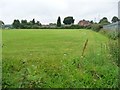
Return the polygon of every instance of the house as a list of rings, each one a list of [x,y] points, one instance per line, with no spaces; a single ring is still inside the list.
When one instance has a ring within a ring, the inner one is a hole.
[[[83,26],[90,26],[92,24],[90,22],[83,19],[84,20],[79,21],[78,25]]]

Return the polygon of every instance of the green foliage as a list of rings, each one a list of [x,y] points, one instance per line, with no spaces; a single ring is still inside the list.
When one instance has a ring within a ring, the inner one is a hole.
[[[104,17],[100,20],[99,24],[104,25],[110,24],[110,23],[106,17]]]
[[[111,54],[113,58],[113,62],[117,65],[119,66],[119,60],[118,62],[119,58],[118,59],[120,51],[118,44],[118,40],[112,41],[112,39],[110,43],[109,41],[109,46],[110,50],[109,48],[110,54]]]
[[[67,17],[65,17],[63,21],[63,22],[65,25],[69,25],[74,23],[74,21],[73,17],[69,16]]]
[[[101,33],[109,38],[113,40],[115,40],[119,38],[120,34],[118,31],[114,30],[109,30],[101,29],[100,32]]]
[[[19,20],[14,20],[13,25],[12,23],[13,27],[13,28],[18,29],[20,29],[20,25],[21,27],[20,22]]]
[[[84,27],[77,25],[69,25],[71,26],[66,26],[60,27],[63,29],[83,29]]]
[[[22,25],[23,24],[27,24],[27,20],[21,20]]]
[[[4,22],[0,20],[0,26],[1,24],[4,25]]]
[[[41,26],[41,24],[38,20],[36,23],[36,25]]]
[[[102,25],[100,24],[92,24],[91,26],[92,30],[97,31],[95,32],[99,32],[102,27]]]
[[[35,23],[35,20],[34,18],[31,22],[34,26]]]
[[[118,44],[119,35],[120,33],[114,30],[108,30],[102,29],[101,28],[100,33],[108,37],[109,39],[108,46],[110,54],[113,59],[113,64],[114,62],[117,66],[119,64],[118,59],[120,51]]]
[[[111,23],[114,23],[120,21],[118,18],[119,17],[114,16],[111,21],[113,22]]]
[[[78,25],[71,25],[70,28],[73,29],[81,29],[82,27]]]
[[[61,18],[59,16],[57,22],[57,27],[61,27]]]
[[[34,18],[32,21],[28,22],[26,21],[28,20],[21,20],[21,22],[18,20],[14,20],[13,25],[12,23],[13,28],[18,29],[18,28],[21,29],[37,29],[41,28],[41,24],[38,20],[36,23]]]
[[[116,64],[117,63],[113,63],[113,57],[112,59],[110,52],[109,54],[110,49],[108,44],[109,40],[108,38],[98,33],[94,32],[91,30],[67,30],[55,30],[57,29],[49,30],[35,30],[37,29],[31,30],[26,30],[5,30],[2,32],[4,48],[3,46],[2,50],[3,48],[2,59],[2,70],[2,87],[5,88],[116,88],[118,85],[118,68]],[[84,46],[84,42],[85,42],[88,37],[88,44],[84,53],[84,57],[81,57],[82,51]]]
[[[28,22],[27,24],[27,20],[21,20],[21,22],[20,26],[21,24],[20,28],[24,29],[27,28]]]

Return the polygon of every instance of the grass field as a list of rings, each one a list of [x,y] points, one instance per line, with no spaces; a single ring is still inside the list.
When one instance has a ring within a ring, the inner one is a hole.
[[[2,76],[3,83],[2,84],[3,88],[41,88],[39,87],[46,88],[98,88],[96,87],[103,88],[108,88],[117,87],[118,83],[118,68],[111,55],[109,52],[109,48],[108,43],[110,42],[108,38],[98,33],[94,32],[91,30],[3,30],[2,33],[3,46],[2,49],[3,50],[2,57],[2,67],[3,71]],[[88,43],[87,44],[84,52],[84,56],[80,56],[82,55],[84,46],[87,39],[88,39]]]

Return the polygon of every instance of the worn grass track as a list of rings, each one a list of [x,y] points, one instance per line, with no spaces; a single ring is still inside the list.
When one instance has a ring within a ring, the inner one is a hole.
[[[79,30],[6,30],[2,31],[3,48],[2,49],[3,51],[2,55],[3,55],[2,59],[3,73],[3,82],[2,84],[4,88],[6,87],[19,88],[24,87],[31,88],[35,87],[40,88],[40,87],[47,88],[51,87],[54,88],[69,88],[67,87],[76,88],[83,88],[87,87],[91,88],[95,87],[101,87],[105,88],[110,87],[117,87],[117,82],[118,68],[116,64],[113,64],[113,61],[110,54],[109,53],[109,49],[107,45],[109,41],[108,38],[98,33],[94,32],[91,30],[81,30],[77,29]],[[87,38],[88,42],[84,52],[84,57],[81,57],[84,45],[84,44]]]

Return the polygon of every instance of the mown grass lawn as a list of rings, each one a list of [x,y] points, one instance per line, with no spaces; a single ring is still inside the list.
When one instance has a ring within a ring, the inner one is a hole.
[[[2,33],[3,46],[2,49],[3,50],[2,57],[2,70],[3,68],[2,74],[3,74],[2,78],[3,82],[2,84],[3,88],[42,88],[94,88],[110,88],[114,87],[114,88],[118,86],[118,68],[116,64],[114,63],[111,54],[108,52],[110,51],[108,46],[109,40],[108,38],[98,33],[94,32],[91,30],[56,30],[52,29],[54,30],[3,30]],[[84,57],[81,56],[85,42],[88,38],[88,41],[87,46],[84,53]]]

